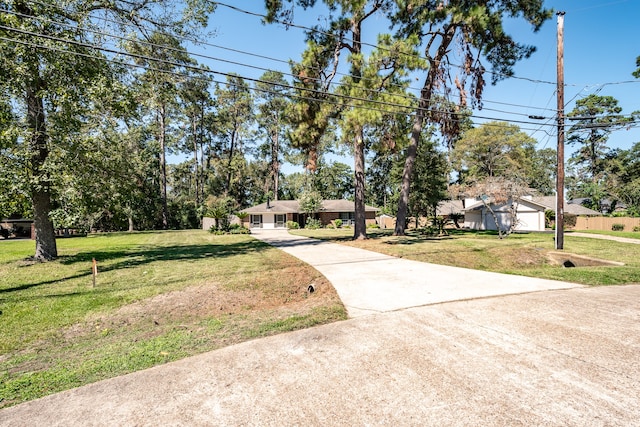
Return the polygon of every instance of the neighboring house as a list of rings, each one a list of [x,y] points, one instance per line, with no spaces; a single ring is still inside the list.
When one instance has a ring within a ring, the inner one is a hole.
[[[545,231],[545,210],[555,210],[556,197],[552,196],[536,197],[526,196],[519,198],[516,207],[516,212],[517,224],[514,230],[525,231]],[[474,199],[467,199],[465,202],[465,226],[471,229],[484,230],[497,230],[495,220],[489,211],[482,202]],[[499,223],[502,229],[507,229],[511,226],[510,203],[499,205],[490,204],[491,209],[495,212]],[[603,214],[578,204],[565,203],[564,213],[580,216],[598,216]]]
[[[33,226],[33,220],[21,218],[11,218],[7,219],[0,219],[0,236],[7,238],[11,237],[22,238],[34,238],[35,234]]]
[[[437,205],[436,214],[438,216],[446,217],[450,217],[453,215],[464,215],[464,205],[462,200],[443,200]]]
[[[517,199],[516,208],[516,213],[517,223],[514,230],[523,231],[545,231],[545,211],[547,207],[527,197]],[[465,202],[465,227],[478,230],[497,230],[495,219],[483,202],[473,199],[467,199]],[[498,205],[491,203],[489,205],[495,214],[501,229],[506,230],[511,228],[512,217],[511,212],[511,203],[507,203]]]
[[[571,214],[579,216],[602,216],[602,213],[588,208],[584,206],[573,201],[569,201],[565,203],[564,210],[564,214]],[[555,211],[556,207],[556,196],[541,196],[539,197],[533,197],[533,201],[534,201],[543,205],[549,210]]]
[[[594,211],[600,214],[611,214],[615,212],[620,212],[626,210],[626,205],[619,201],[613,201],[609,199],[605,198],[600,201],[600,204],[602,212]],[[577,198],[571,200],[567,203],[572,204],[584,206],[592,203],[590,198]],[[613,209],[611,208],[613,204]]]
[[[353,225],[355,216],[355,206],[353,201],[343,200],[324,200],[320,211],[316,214],[308,215],[301,211],[298,200],[278,200],[276,201],[270,201],[241,211],[249,215],[244,220],[244,225],[250,228],[286,228],[287,221],[293,221],[298,223],[300,227],[304,227],[307,217],[316,215],[323,225],[327,225],[338,219],[342,220],[342,225]],[[365,216],[367,224],[376,224],[375,214],[379,209],[369,206],[365,206]]]

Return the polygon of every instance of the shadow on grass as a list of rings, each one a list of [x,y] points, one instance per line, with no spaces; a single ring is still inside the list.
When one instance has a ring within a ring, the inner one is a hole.
[[[79,263],[91,263],[94,258],[100,263],[108,263],[109,261],[120,260],[116,262],[102,266],[100,271],[105,272],[129,268],[133,268],[159,261],[194,261],[208,258],[215,259],[259,252],[269,248],[268,244],[255,240],[245,242],[222,244],[190,245],[156,246],[142,246],[125,249],[83,252],[72,256],[61,256],[57,259],[63,265],[71,265]],[[25,284],[9,288],[0,289],[0,294],[25,290],[38,286],[54,284],[68,280],[91,276],[92,272],[88,267],[86,272],[60,278]]]

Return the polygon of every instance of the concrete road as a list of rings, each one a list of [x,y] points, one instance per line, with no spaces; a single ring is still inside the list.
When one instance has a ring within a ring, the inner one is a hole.
[[[330,280],[337,277],[339,294],[348,298],[351,320],[247,342],[187,359],[60,393],[0,411],[0,426],[308,426],[640,426],[640,285],[588,288],[548,281],[524,281],[514,276],[490,275],[485,283],[478,272],[456,269],[441,272],[436,265],[399,262],[372,253],[352,252],[352,258],[339,258],[335,247],[272,235],[270,239],[284,239],[279,245],[300,248]],[[387,275],[387,281],[369,277],[350,281],[351,272],[364,269]],[[312,247],[322,248],[326,255],[312,255]]]
[[[369,316],[249,342],[50,396],[0,411],[0,426],[15,426],[335,426],[640,426],[640,285],[550,291],[441,304]]]

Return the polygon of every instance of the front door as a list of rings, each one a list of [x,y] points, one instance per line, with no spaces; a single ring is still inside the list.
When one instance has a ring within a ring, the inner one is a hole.
[[[275,228],[284,228],[286,224],[286,215],[284,214],[276,214],[275,217]]]

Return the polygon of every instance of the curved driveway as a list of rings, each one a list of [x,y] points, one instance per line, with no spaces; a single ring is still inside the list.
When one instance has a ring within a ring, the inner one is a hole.
[[[446,302],[502,295],[557,289],[566,289],[582,286],[578,284],[520,276],[503,274],[432,264],[398,258],[366,250],[290,234],[285,230],[258,230],[253,232],[253,236],[274,246],[306,262],[322,273],[332,283],[351,317]]]
[[[423,265],[281,234],[257,234],[261,238],[308,261],[336,283],[340,296],[346,299],[352,319],[252,341],[57,394],[0,411],[0,426],[425,426],[640,426],[640,286],[579,287],[569,284]],[[517,292],[524,294],[485,298],[478,297]],[[463,301],[426,305],[454,299]]]

